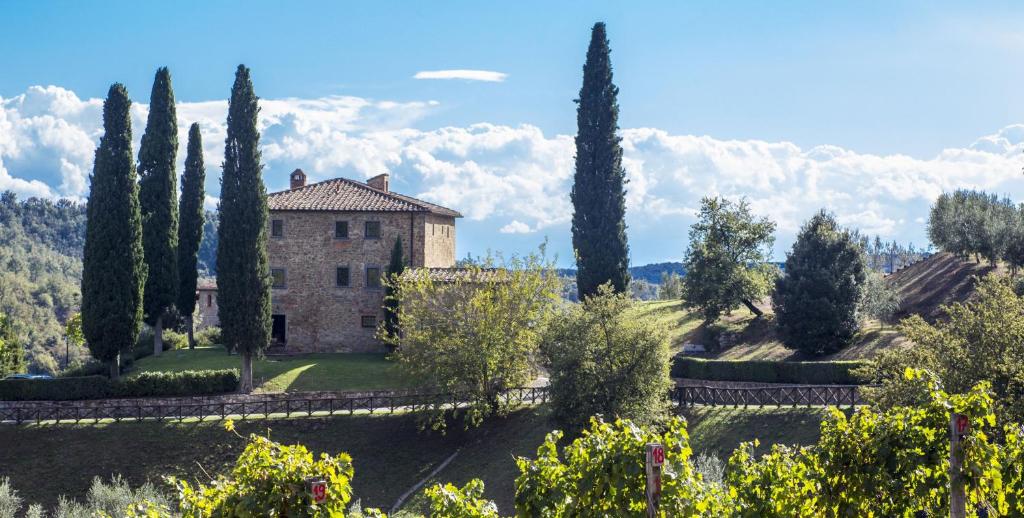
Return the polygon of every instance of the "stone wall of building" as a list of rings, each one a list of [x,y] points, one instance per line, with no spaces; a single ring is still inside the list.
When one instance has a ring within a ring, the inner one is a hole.
[[[219,310],[217,298],[217,290],[215,286],[206,287],[202,286],[197,289],[197,302],[196,304],[199,315],[199,320],[197,323],[197,330],[201,330],[210,327],[219,327],[219,321],[218,314]]]
[[[434,242],[435,238],[423,231],[427,217],[421,214],[390,212],[371,213],[366,212],[272,211],[270,220],[283,220],[283,237],[270,237],[268,247],[271,269],[284,269],[285,285],[272,290],[272,314],[285,316],[286,352],[358,352],[383,351],[384,347],[375,337],[375,323],[382,319],[383,289],[367,286],[367,268],[377,268],[384,275],[396,239],[401,236],[407,264],[423,266],[425,260],[438,262],[443,255]],[[364,234],[367,221],[380,222],[381,235],[380,239],[367,239]],[[340,266],[349,268],[349,286],[337,286],[337,270]],[[348,238],[335,238],[336,221],[348,221]],[[450,262],[440,266],[452,266],[454,262],[454,232],[451,232]],[[364,317],[372,317],[372,322],[364,322]]]
[[[425,234],[424,259],[423,266],[444,268],[451,267],[455,264],[455,221],[453,217],[446,217],[433,214],[425,215],[425,223],[424,227]]]

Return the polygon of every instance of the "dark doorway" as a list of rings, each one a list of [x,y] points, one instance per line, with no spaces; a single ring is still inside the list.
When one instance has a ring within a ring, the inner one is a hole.
[[[273,343],[282,345],[286,344],[286,315],[272,315],[272,327],[271,340]]]

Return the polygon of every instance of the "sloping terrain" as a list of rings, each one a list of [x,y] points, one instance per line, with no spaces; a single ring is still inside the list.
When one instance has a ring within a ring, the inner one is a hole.
[[[940,306],[968,300],[974,291],[974,277],[982,277],[993,272],[1004,273],[1003,268],[990,266],[984,262],[965,261],[951,254],[943,252],[889,275],[886,280],[899,291],[903,301],[896,315],[897,320],[913,314],[918,314],[928,320],[932,321],[941,316]]]

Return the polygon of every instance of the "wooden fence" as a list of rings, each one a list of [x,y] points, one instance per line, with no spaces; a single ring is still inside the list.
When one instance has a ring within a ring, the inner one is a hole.
[[[755,406],[851,406],[863,404],[859,385],[779,385],[775,386],[751,387],[679,386],[672,390],[673,402],[680,407],[699,405],[744,407]]]
[[[399,393],[375,393],[357,395],[335,395],[304,397],[300,394],[290,398],[252,396],[242,401],[202,398],[174,402],[140,399],[132,403],[121,401],[109,404],[101,402],[29,402],[0,407],[0,423],[58,422],[95,423],[102,421],[183,420],[188,418],[205,419],[286,417],[299,416],[327,416],[360,413],[394,413],[398,411],[419,411],[439,405],[444,408],[455,409],[464,404],[465,398],[457,394]],[[670,392],[671,401],[680,408],[697,405],[746,407],[755,406],[854,406],[862,403],[859,387],[851,385],[779,385],[767,387],[736,387],[680,386]],[[526,387],[507,390],[500,397],[503,402],[513,405],[538,404],[549,400],[548,387]]]

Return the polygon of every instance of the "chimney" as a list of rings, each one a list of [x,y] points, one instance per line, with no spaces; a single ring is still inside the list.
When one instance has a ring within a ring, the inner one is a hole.
[[[290,178],[290,188],[294,189],[305,186],[306,182],[306,175],[301,169],[297,169],[291,173]]]
[[[385,192],[389,192],[389,173],[384,173],[371,178],[366,181],[367,185],[374,188]]]

